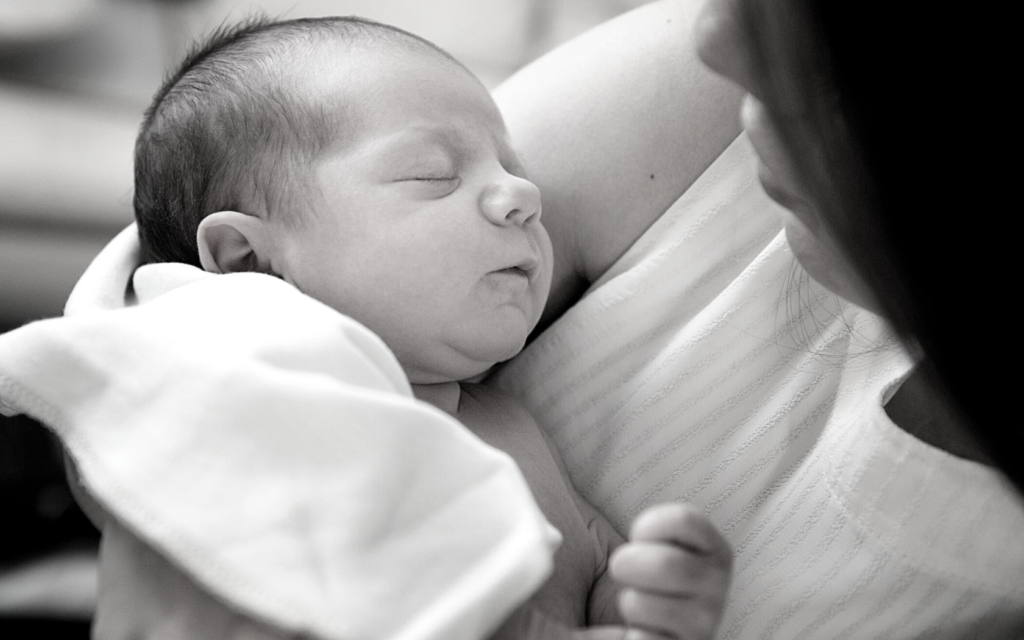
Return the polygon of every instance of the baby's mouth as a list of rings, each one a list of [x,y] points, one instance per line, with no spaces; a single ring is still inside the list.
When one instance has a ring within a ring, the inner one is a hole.
[[[531,286],[532,281],[532,272],[526,263],[522,263],[517,265],[495,270],[488,274],[487,279],[492,285],[498,287],[499,289],[520,292]]]
[[[519,276],[529,278],[530,272],[529,270],[520,266],[514,266],[492,272],[492,273],[514,276]]]
[[[525,257],[517,258],[517,262],[505,268],[496,270],[492,273],[523,276],[530,279],[538,266],[539,260],[530,254]]]

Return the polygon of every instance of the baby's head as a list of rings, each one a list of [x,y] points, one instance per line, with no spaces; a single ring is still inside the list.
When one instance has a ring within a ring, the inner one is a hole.
[[[512,150],[500,113],[487,91],[471,73],[433,44],[393,27],[351,18],[322,18],[273,23],[259,22],[219,33],[189,58],[156,96],[137,139],[135,209],[146,262],[184,261],[214,272],[261,271],[278,275],[313,297],[358,320],[378,334],[396,354],[413,383],[426,384],[468,378],[517,353],[540,316],[550,286],[552,258],[549,238],[540,223],[540,197]]]

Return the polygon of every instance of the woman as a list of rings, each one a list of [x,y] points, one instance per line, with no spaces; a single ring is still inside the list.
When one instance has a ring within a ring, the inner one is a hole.
[[[981,334],[988,323],[975,305],[948,306],[949,288],[970,281],[975,261],[941,259],[953,248],[975,259],[994,247],[991,231],[979,225],[935,224],[934,212],[981,200],[972,187],[957,188],[972,178],[962,162],[951,161],[944,152],[951,148],[969,159],[988,142],[968,102],[954,95],[931,104],[928,113],[911,113],[938,79],[935,70],[945,71],[943,54],[951,48],[931,38],[935,20],[908,12],[881,20],[868,11],[840,3],[808,2],[746,3],[719,1],[706,4],[697,49],[707,65],[747,90],[743,124],[760,156],[760,176],[768,195],[792,212],[786,231],[798,260],[817,280],[855,303],[883,314],[906,341],[920,344],[925,358],[887,405],[902,428],[959,456],[999,465],[1019,489],[1024,487],[1024,474],[1015,459],[1022,449],[1022,430],[1011,428],[979,383],[978,371],[991,367],[992,355],[963,337]],[[906,64],[926,49],[930,64],[908,73]],[[939,135],[927,125],[955,114],[960,125],[945,126]],[[929,176],[923,184],[939,185],[948,176],[947,189],[921,189],[921,176]]]
[[[734,589],[719,635],[725,638],[1013,638],[1024,634],[1024,555],[1018,533],[1024,526],[1020,472],[1014,463],[1022,448],[1020,434],[986,391],[1002,351],[978,344],[991,324],[969,301],[968,287],[993,279],[990,253],[999,234],[969,220],[953,226],[935,212],[997,211],[979,187],[978,153],[999,131],[987,131],[977,94],[948,91],[954,56],[970,54],[945,42],[961,16],[884,15],[850,4],[797,0],[711,0],[696,18],[691,3],[655,4],[581,38],[509,82],[498,95],[530,171],[545,197],[545,220],[563,257],[564,288],[587,295],[553,299],[555,322],[496,376],[552,433],[580,490],[620,526],[651,501],[684,499],[702,507],[736,548]],[[732,97],[692,67],[691,45],[708,65],[747,91],[741,110],[745,133],[699,177],[679,171],[681,156],[696,164],[730,132],[716,117],[737,114]]]

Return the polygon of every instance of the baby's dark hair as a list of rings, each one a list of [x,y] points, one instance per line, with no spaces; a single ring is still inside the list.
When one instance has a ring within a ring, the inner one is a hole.
[[[312,189],[310,168],[323,150],[352,127],[336,104],[327,110],[317,99],[304,94],[288,69],[294,55],[308,53],[319,43],[339,42],[378,47],[392,47],[437,55],[462,66],[438,46],[404,30],[357,17],[306,18],[277,21],[258,16],[233,26],[222,26],[191,50],[178,69],[165,80],[145,115],[135,146],[135,181],[134,206],[144,262],[181,262],[200,266],[196,235],[201,219],[219,210],[234,210],[271,217],[302,206]]]

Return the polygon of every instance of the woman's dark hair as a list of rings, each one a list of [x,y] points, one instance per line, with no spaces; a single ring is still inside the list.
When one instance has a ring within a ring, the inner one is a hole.
[[[1006,171],[993,171],[991,167],[1016,161],[998,151],[1011,138],[997,117],[996,86],[990,79],[991,52],[973,34],[969,11],[947,11],[925,3],[876,4],[833,0],[744,0],[748,41],[755,43],[764,103],[796,118],[781,117],[778,125],[825,225],[874,294],[896,331],[925,355],[921,366],[933,387],[952,401],[980,444],[1022,492],[1024,487],[1020,458],[1024,451],[1024,428],[1005,384],[1021,361],[1006,349],[1000,299],[1014,290],[1002,260],[1010,227],[1001,224],[1009,183],[998,182]]]

